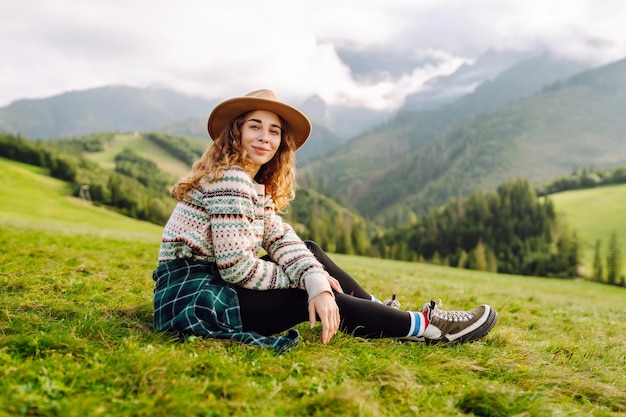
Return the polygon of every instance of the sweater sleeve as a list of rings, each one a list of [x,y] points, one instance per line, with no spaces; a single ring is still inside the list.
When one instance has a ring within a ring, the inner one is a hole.
[[[228,170],[223,178],[211,182],[205,185],[205,204],[210,220],[211,237],[216,261],[221,276],[225,281],[248,289],[261,290],[297,287],[319,292],[319,278],[310,280],[310,285],[305,285],[311,272],[306,267],[286,268],[278,262],[271,262],[260,259],[257,254],[268,230],[263,218],[263,202],[257,194],[249,177],[243,171]],[[312,298],[311,291],[308,298]],[[314,267],[313,263],[308,267]]]
[[[296,277],[297,286],[305,288],[310,299],[325,291],[333,293],[324,268],[288,223],[283,222],[281,217],[276,214],[272,200],[267,198],[264,209],[265,214],[263,247],[274,261],[290,276]]]

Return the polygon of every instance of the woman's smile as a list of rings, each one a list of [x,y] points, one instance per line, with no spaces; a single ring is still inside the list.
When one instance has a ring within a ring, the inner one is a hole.
[[[248,158],[253,163],[253,170],[249,173],[253,179],[263,164],[268,162],[273,158],[281,144],[282,132],[282,124],[280,118],[274,113],[263,110],[258,110],[250,113],[246,118],[241,128],[241,144]]]

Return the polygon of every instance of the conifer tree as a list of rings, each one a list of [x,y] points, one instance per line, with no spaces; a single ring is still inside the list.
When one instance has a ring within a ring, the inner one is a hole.
[[[480,271],[487,271],[488,265],[487,260],[486,249],[484,244],[481,239],[477,245],[473,252],[473,261],[472,263],[473,269]]]
[[[367,255],[369,251],[369,245],[368,241],[367,232],[364,222],[359,221],[352,224],[352,236],[351,236],[355,252],[358,255]]]
[[[601,255],[601,241],[597,239],[595,247],[593,265],[592,280],[598,282],[602,282],[604,273]]]
[[[494,251],[490,249],[489,249],[487,253],[487,270],[490,272],[497,273],[498,271],[497,258]]]
[[[618,279],[621,274],[621,255],[620,250],[618,245],[617,236],[615,231],[613,231],[610,238],[609,245],[607,251],[607,258],[606,262],[607,270],[607,283],[614,285],[618,285]]]
[[[459,268],[465,268],[467,267],[468,259],[468,255],[466,251],[462,249],[459,258],[459,260],[457,266]]]

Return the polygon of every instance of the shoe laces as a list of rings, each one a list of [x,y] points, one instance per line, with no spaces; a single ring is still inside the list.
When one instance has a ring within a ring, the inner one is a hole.
[[[438,306],[442,303],[439,299],[438,302],[431,301],[430,308],[430,317],[436,317],[443,320],[457,322],[468,321],[472,319],[473,317],[472,313],[467,311],[454,311],[440,310]]]

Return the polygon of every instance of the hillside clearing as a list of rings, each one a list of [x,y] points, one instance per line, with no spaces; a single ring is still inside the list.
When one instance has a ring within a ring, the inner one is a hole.
[[[134,133],[128,134],[117,134],[103,152],[91,153],[86,153],[85,156],[89,159],[97,163],[104,168],[109,169],[115,169],[115,164],[114,159],[116,155],[125,149],[131,149],[136,153],[155,162],[162,170],[176,178],[182,177],[190,172],[191,167],[174,157],[156,144],[147,139],[144,134]],[[207,140],[207,147],[209,143]]]
[[[559,193],[550,196],[559,214],[563,216],[568,226],[577,232],[579,241],[582,245],[581,262],[590,269],[592,265],[596,241],[600,239],[604,258],[611,234],[616,233],[624,261],[626,261],[626,224],[624,210],[626,206],[626,185],[614,185]],[[626,264],[622,270],[626,273]]]

